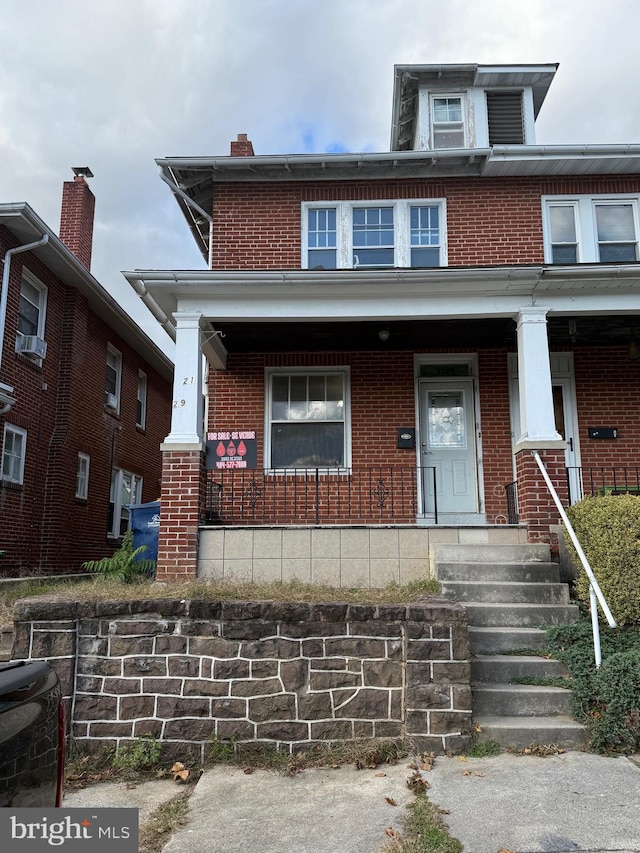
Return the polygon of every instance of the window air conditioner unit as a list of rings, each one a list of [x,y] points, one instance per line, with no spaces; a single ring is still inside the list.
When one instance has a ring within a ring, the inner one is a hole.
[[[22,354],[34,356],[44,359],[46,355],[47,345],[43,339],[33,335],[22,335],[17,338],[16,345],[16,351]]]
[[[105,402],[106,406],[113,409],[117,409],[117,399],[116,395],[105,391]]]

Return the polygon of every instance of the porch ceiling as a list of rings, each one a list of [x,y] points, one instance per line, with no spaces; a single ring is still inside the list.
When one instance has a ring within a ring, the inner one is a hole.
[[[516,348],[516,324],[512,318],[492,318],[487,319],[333,322],[259,322],[246,322],[214,323],[211,328],[224,334],[223,345],[228,352],[359,351],[383,351],[439,349],[452,350],[492,347]],[[625,316],[575,317],[550,317],[548,323],[549,342],[552,348],[589,346],[626,345],[636,338],[640,339],[640,315],[634,325],[634,317]],[[381,340],[378,333],[383,330],[389,332],[388,340]]]

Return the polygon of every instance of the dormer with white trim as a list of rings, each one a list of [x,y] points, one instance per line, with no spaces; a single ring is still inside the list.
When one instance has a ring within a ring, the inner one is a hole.
[[[497,145],[535,145],[535,121],[557,69],[557,64],[537,65],[399,65],[395,66],[391,151],[418,151],[452,149],[487,149]]]

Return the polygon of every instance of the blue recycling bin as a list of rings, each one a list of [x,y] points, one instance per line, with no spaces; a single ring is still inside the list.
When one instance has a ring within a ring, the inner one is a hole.
[[[133,504],[129,506],[134,547],[136,549],[144,545],[146,549],[135,560],[157,560],[158,550],[158,537],[160,522],[160,501],[155,501],[142,504]]]

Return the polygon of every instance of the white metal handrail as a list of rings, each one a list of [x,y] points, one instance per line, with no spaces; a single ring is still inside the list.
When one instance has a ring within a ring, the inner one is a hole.
[[[610,627],[615,628],[617,624],[611,613],[610,609],[586,556],[564,509],[537,450],[532,450],[531,452],[536,461],[545,481],[567,531],[590,581],[590,607],[594,644],[594,651],[596,668],[601,667],[601,655],[600,634],[597,607],[598,601]]]

